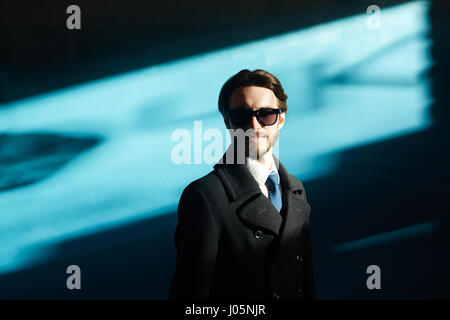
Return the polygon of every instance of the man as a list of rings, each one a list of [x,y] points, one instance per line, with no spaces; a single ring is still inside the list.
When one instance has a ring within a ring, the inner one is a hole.
[[[219,300],[242,299],[315,299],[309,221],[310,207],[307,201],[303,185],[298,179],[288,173],[286,169],[272,153],[273,147],[284,124],[287,110],[286,96],[279,80],[273,75],[263,70],[242,70],[224,83],[219,96],[219,110],[223,116],[225,124],[234,139],[226,153],[209,174],[191,183],[184,189],[178,207],[178,224],[173,238],[177,249],[176,268],[169,291],[169,299],[198,299]],[[250,133],[244,143],[237,143],[235,132]]]

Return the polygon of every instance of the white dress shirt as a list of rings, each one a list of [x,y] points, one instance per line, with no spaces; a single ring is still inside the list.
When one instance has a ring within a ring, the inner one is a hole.
[[[266,182],[269,175],[272,171],[276,172],[278,177],[278,181],[281,181],[273,157],[271,157],[272,160],[271,169],[269,170],[263,165],[259,162],[251,158],[247,157],[245,160],[245,163],[250,172],[255,179],[264,195],[269,198],[268,191],[268,187]],[[281,183],[280,185],[280,192],[281,190]]]

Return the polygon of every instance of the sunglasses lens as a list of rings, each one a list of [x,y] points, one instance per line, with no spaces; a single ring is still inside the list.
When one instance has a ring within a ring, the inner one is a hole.
[[[252,116],[251,111],[244,109],[236,109],[238,110],[233,110],[229,112],[231,122],[237,127],[244,127],[250,122],[251,116]]]
[[[258,119],[262,122],[263,122],[265,126],[269,126],[274,124],[277,120],[278,110],[274,111],[270,111],[262,110],[258,115]]]

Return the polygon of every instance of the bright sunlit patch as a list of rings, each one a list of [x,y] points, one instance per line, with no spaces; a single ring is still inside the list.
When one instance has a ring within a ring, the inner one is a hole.
[[[366,249],[370,247],[391,243],[395,241],[407,239],[416,237],[425,236],[436,232],[438,227],[438,222],[427,222],[404,228],[372,236],[361,239],[337,245],[331,248],[331,251],[337,253],[345,252],[362,249]]]

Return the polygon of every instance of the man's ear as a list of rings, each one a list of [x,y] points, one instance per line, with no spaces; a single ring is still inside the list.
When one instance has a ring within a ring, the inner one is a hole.
[[[278,125],[278,130],[282,130],[281,129],[284,125],[285,121],[286,111],[283,112],[279,114]]]

